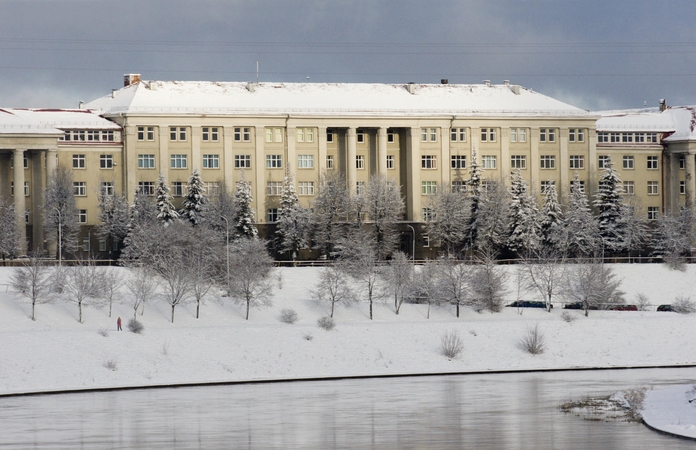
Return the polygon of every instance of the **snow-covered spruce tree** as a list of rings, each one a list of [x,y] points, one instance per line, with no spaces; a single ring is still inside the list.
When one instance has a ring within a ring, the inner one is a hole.
[[[300,206],[298,197],[295,190],[294,181],[292,175],[288,168],[283,183],[280,200],[280,207],[278,211],[278,218],[276,226],[276,241],[280,254],[288,253],[293,262],[297,257],[299,250],[307,246],[307,238],[309,223],[309,215],[308,211]]]
[[[599,212],[598,221],[599,227],[599,231],[605,251],[617,253],[624,251],[626,248],[625,237],[625,210],[623,204],[623,193],[621,187],[622,183],[610,159],[605,162],[605,167],[599,181],[599,188],[595,194],[593,203]]]
[[[97,227],[98,236],[106,241],[110,252],[117,248],[121,248],[124,240],[129,231],[129,207],[126,198],[113,192],[111,195],[101,191],[98,199],[100,212],[99,217],[101,223]]]
[[[160,175],[157,182],[156,193],[156,197],[155,199],[157,207],[157,219],[162,223],[164,227],[168,227],[173,222],[179,219],[179,215],[172,203],[173,198],[170,192],[170,188],[163,175]]]
[[[74,188],[71,170],[59,164],[51,178],[45,191],[44,225],[47,241],[57,245],[56,257],[77,251],[78,246],[78,235],[80,227],[77,218],[77,211],[75,204]]]
[[[323,255],[329,258],[334,257],[334,248],[339,240],[345,235],[345,224],[349,200],[349,196],[344,178],[338,174],[322,174],[318,186],[317,194],[314,203],[314,213],[312,217],[312,235],[315,247]]]
[[[683,264],[683,256],[688,255],[691,245],[691,237],[687,234],[683,232],[682,215],[675,217],[670,214],[664,214],[659,217],[652,235],[651,246],[654,248],[653,253],[664,257],[665,262],[671,267],[676,268],[681,268]]]
[[[138,262],[142,255],[148,255],[153,253],[156,243],[153,237],[152,230],[161,230],[161,227],[157,227],[157,210],[156,205],[149,196],[136,191],[133,204],[131,208],[128,226],[128,233],[124,240],[124,247],[121,253],[121,259],[129,264],[142,264]]]
[[[532,251],[538,248],[541,240],[541,222],[538,207],[534,198],[529,192],[527,184],[523,178],[519,169],[513,175],[511,182],[510,193],[509,233],[508,246],[512,251],[519,253],[527,251]]]
[[[234,196],[234,200],[236,212],[232,225],[234,228],[234,238],[240,238],[244,237],[249,238],[257,238],[258,231],[254,224],[255,215],[251,205],[253,200],[251,185],[242,174],[242,179],[236,183],[236,188]]]
[[[7,258],[13,259],[16,255],[19,244],[19,235],[17,227],[17,220],[15,212],[14,203],[8,199],[0,196],[0,227],[3,231],[0,234],[0,256],[3,260]]]
[[[471,199],[461,192],[452,192],[444,189],[439,191],[428,199],[427,205],[432,211],[432,218],[425,223],[426,230],[431,239],[439,241],[443,250],[450,255],[458,255],[470,246],[469,222],[470,206]]]
[[[598,223],[596,218],[593,214],[586,194],[578,178],[576,172],[571,186],[569,199],[563,222],[562,236],[558,242],[561,248],[565,248],[568,255],[579,257],[592,255],[601,250],[601,239],[599,233]]]
[[[541,228],[542,244],[556,248],[561,248],[561,243],[558,241],[561,239],[563,223],[563,211],[559,203],[555,183],[548,183],[543,192],[543,202],[541,212]]]
[[[629,257],[629,263],[631,262],[630,258],[633,251],[640,251],[643,247],[650,239],[650,233],[647,225],[647,221],[640,212],[642,209],[640,206],[640,201],[634,197],[630,197],[628,203],[622,205],[622,213],[624,228],[624,247]]]
[[[179,213],[183,220],[188,220],[194,226],[199,225],[204,219],[207,203],[207,198],[205,194],[206,190],[198,169],[194,169],[188,181],[187,188],[187,193],[182,208]],[[249,187],[249,195],[251,195],[251,190]]]
[[[472,152],[471,162],[469,171],[470,177],[467,183],[467,193],[470,200],[469,211],[469,216],[466,225],[466,237],[467,247],[472,248],[476,246],[478,241],[478,229],[481,222],[479,217],[481,204],[483,200],[482,180],[483,170],[478,162],[477,152],[475,147]]]
[[[476,220],[477,239],[474,243],[475,247],[482,250],[500,251],[506,246],[508,238],[508,226],[510,202],[509,194],[502,181],[492,181],[488,180],[486,184],[486,189],[482,193]]]
[[[390,181],[384,176],[375,176],[370,180],[365,197],[366,209],[374,236],[376,244],[377,259],[382,260],[391,254],[398,243],[399,239],[399,235],[397,229],[397,223],[403,219],[404,203],[399,188],[394,181]]]

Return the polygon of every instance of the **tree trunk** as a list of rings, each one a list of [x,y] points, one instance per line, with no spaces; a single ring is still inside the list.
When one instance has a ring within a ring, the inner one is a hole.
[[[335,307],[335,303],[336,302],[332,301],[332,305],[330,317],[333,318],[334,311]]]
[[[246,320],[248,321],[249,316],[250,304],[250,299],[247,299],[246,304]]]
[[[171,323],[174,323],[174,317],[175,305],[172,305],[172,312],[171,319]]]
[[[460,306],[459,301],[457,301],[456,306],[456,317],[459,318],[460,316]]]
[[[32,301],[32,312],[31,317],[32,321],[35,321],[35,301]]]
[[[80,301],[78,302],[79,314],[79,322],[82,323],[82,301]]]
[[[112,302],[110,299],[109,304],[109,313],[108,317],[111,317],[112,315]]]
[[[197,305],[196,316],[197,320],[199,318],[200,306],[201,301],[200,298],[197,301]]]

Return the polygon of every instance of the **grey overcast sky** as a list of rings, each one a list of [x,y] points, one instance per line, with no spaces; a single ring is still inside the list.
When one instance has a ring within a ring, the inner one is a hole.
[[[0,0],[0,107],[77,107],[79,100],[90,101],[122,86],[123,73],[140,73],[145,80],[254,81],[258,75],[259,81],[320,82],[438,83],[445,77],[452,83],[500,82],[507,80],[589,110],[656,106],[661,97],[670,105],[696,105],[696,0],[685,0],[181,0]]]

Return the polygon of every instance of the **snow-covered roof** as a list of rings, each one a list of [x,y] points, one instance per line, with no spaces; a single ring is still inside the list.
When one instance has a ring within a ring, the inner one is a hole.
[[[29,109],[0,109],[0,134],[33,134],[62,135],[64,129],[121,129],[118,125],[88,110]]]
[[[249,114],[256,115],[277,114],[353,116],[361,115],[378,116],[405,116],[500,115],[531,116],[542,115],[567,116],[590,115],[586,111],[523,87],[510,85],[414,84],[412,94],[406,84],[329,83],[270,83],[167,81],[140,81],[86,104],[86,108],[96,110],[104,114]]]
[[[595,113],[602,116],[597,122],[596,131],[621,132],[650,132],[671,133],[664,141],[671,141],[696,140],[696,113],[693,107],[685,106],[671,107],[663,111],[655,108],[640,110],[612,111],[604,111]]]

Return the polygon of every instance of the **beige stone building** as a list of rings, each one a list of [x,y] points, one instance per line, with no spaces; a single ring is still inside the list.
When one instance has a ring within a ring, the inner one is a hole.
[[[11,119],[45,126],[40,133],[10,133],[13,124],[0,121],[0,194],[12,194],[11,184],[30,182],[31,192],[23,201],[14,196],[17,210],[30,210],[26,229],[32,246],[41,248],[40,199],[31,193],[41,192],[55,160],[72,168],[77,185],[78,209],[85,212],[82,241],[94,252],[105,248],[90,231],[97,222],[96,198],[100,188],[115,189],[133,199],[136,190],[152,195],[159,174],[166,177],[179,203],[192,169],[199,169],[212,197],[217,194],[223,181],[230,187],[243,177],[252,183],[257,222],[262,227],[276,220],[280,188],[287,167],[295,174],[296,187],[302,203],[310,208],[322,173],[341,173],[352,191],[358,193],[376,173],[385,175],[400,186],[406,205],[405,222],[418,227],[427,216],[428,197],[442,189],[462,190],[475,151],[487,179],[508,183],[511,171],[518,169],[538,193],[546,183],[555,183],[563,200],[575,172],[591,194],[608,155],[619,170],[627,193],[637,199],[635,203],[652,219],[693,197],[693,155],[690,151],[691,132],[680,131],[691,111],[685,108],[646,112],[594,114],[511,83],[469,85],[270,83],[237,83],[146,81],[135,75],[127,75],[123,88],[83,106],[82,110],[53,112],[56,118],[40,123],[41,111],[6,110]],[[415,253],[430,256],[429,240],[418,231]],[[22,176],[12,169],[12,161],[20,161],[27,154],[31,164]]]

